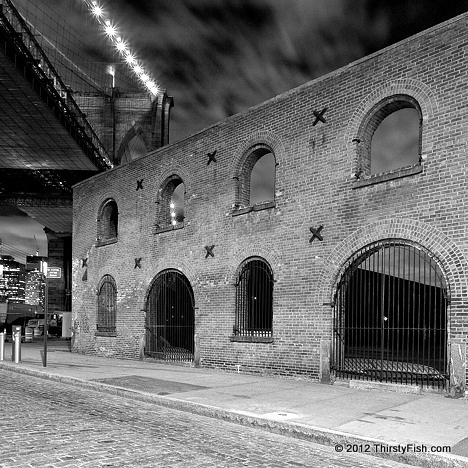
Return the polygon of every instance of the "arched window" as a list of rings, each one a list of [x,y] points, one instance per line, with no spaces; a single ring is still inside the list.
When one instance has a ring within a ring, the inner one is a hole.
[[[273,273],[268,263],[260,257],[252,257],[244,262],[241,266],[236,284],[236,318],[234,328],[234,336],[268,337],[272,337],[273,313]]]
[[[275,196],[276,161],[273,153],[269,147],[265,145],[259,145],[250,151],[241,169],[238,179],[238,189],[236,205],[241,208],[252,206],[269,202],[274,202]]]
[[[116,240],[118,235],[118,211],[116,202],[112,199],[108,199],[102,206],[99,214],[98,221],[98,242],[103,242]]]
[[[110,275],[104,275],[99,284],[98,289],[98,303],[97,326],[97,331],[99,332],[112,333],[116,331],[116,310],[117,288],[114,278]]]
[[[185,217],[184,198],[185,200],[185,186],[181,178],[177,175],[173,175],[167,179],[160,190],[158,219],[157,224],[159,228],[171,227],[175,229],[183,226]]]
[[[421,126],[422,117],[420,106],[414,98],[406,95],[395,95],[387,98],[380,102],[371,112],[361,128],[360,135],[358,139],[359,172],[365,176],[377,174],[416,165],[420,162],[421,148]]]

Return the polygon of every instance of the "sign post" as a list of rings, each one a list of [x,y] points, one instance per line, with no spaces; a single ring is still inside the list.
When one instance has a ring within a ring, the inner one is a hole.
[[[48,266],[47,261],[41,261],[41,272],[43,273],[45,280],[45,286],[44,309],[44,344],[43,363],[43,367],[47,367],[47,346],[48,324]]]

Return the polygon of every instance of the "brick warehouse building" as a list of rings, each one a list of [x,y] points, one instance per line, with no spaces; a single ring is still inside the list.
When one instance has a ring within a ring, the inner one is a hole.
[[[326,382],[342,379],[363,379],[424,386],[463,393],[466,385],[466,346],[468,327],[468,223],[467,151],[468,129],[468,14],[464,14],[229,118],[187,138],[74,186],[73,274],[73,305],[74,351],[134,359],[145,358],[191,362],[196,365],[233,370],[302,376]],[[375,147],[380,129],[392,117],[416,143],[416,153],[401,159],[380,160]],[[254,172],[259,168],[270,184],[261,196]]]

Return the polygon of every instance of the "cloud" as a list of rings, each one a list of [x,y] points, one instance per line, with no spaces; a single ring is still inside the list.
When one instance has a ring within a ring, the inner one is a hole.
[[[18,209],[6,207],[0,207],[0,234],[1,244],[0,251],[2,255],[12,255],[18,261],[25,263],[25,259],[26,255],[34,255],[38,246],[40,255],[47,255],[47,239],[42,226],[32,219],[22,213],[18,215]]]

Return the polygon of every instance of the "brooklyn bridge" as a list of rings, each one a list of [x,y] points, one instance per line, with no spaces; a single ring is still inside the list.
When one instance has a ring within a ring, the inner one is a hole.
[[[95,174],[132,160],[168,143],[169,137],[169,116],[173,101],[164,91],[160,90],[117,33],[109,19],[96,6],[96,2],[84,1],[82,8],[83,19],[89,22],[89,28],[97,31],[96,40],[104,41],[100,49],[104,57],[94,60],[84,56],[76,44],[80,39],[45,7],[41,8],[26,0],[0,0],[0,125],[0,206],[14,206],[44,226],[48,242],[49,266],[61,268],[63,272],[61,279],[55,280],[49,292],[49,313],[71,310],[71,267],[72,189],[73,185]]]

